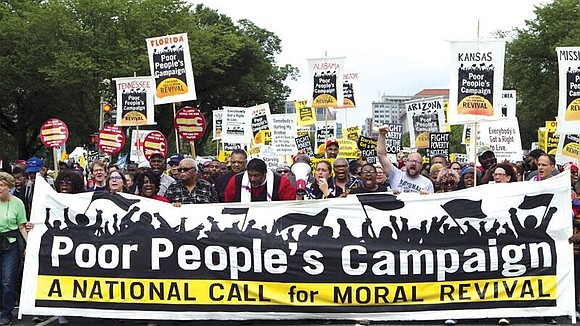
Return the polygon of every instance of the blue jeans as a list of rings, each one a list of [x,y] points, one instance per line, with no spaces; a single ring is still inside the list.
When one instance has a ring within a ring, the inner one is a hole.
[[[1,313],[0,318],[11,320],[12,318],[12,312],[15,302],[15,294],[16,282],[18,278],[18,274],[20,265],[20,253],[18,243],[14,241],[7,250],[0,250],[0,270],[1,290],[0,294],[1,300]]]

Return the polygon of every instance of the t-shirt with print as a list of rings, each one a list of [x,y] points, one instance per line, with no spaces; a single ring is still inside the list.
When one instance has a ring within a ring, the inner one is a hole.
[[[421,175],[417,175],[416,177],[411,177],[406,173],[393,166],[392,170],[388,178],[389,186],[394,190],[399,190],[402,192],[420,192],[421,189],[423,189],[428,193],[434,193],[434,189],[433,184],[431,180]]]

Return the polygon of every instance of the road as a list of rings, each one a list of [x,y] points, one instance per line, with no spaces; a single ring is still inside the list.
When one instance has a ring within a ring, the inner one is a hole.
[[[205,321],[163,321],[158,323],[159,326],[168,326],[172,325],[179,326],[186,326],[190,325],[197,326],[219,326],[223,325],[244,326],[267,326],[271,325],[280,326],[319,325],[331,325],[336,326],[351,325],[361,325],[354,321],[346,321],[342,320],[338,321],[314,320],[298,320],[262,321],[258,320],[242,321]],[[128,326],[147,325],[147,321],[101,319],[78,317],[69,317],[69,325],[96,326],[114,325],[123,326]],[[440,326],[444,324],[443,321],[396,322],[373,322],[369,325],[386,326],[398,325],[417,326]],[[31,316],[23,316],[23,319],[19,320],[15,318],[13,320],[13,325],[18,326],[28,326],[30,325],[43,326],[47,325],[52,326],[58,325],[57,317],[53,317],[41,323],[34,323]],[[543,319],[539,318],[535,319],[525,318],[516,318],[511,320],[511,325],[545,325]],[[466,320],[460,320],[457,325],[497,325],[497,319]],[[572,325],[571,320],[567,317],[557,317],[558,325]]]

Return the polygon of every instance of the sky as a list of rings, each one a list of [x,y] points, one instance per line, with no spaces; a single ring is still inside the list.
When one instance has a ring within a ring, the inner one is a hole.
[[[285,81],[292,90],[289,100],[299,100],[308,99],[312,92],[307,59],[327,57],[345,57],[345,72],[359,73],[361,96],[357,99],[360,103],[357,108],[346,110],[347,117],[341,112],[337,117],[338,122],[346,122],[347,126],[362,125],[366,117],[371,117],[371,106],[373,101],[378,102],[382,95],[412,95],[426,88],[450,88],[450,41],[483,38],[491,38],[495,31],[525,27],[525,20],[533,19],[535,6],[551,2],[546,0],[488,0],[484,1],[462,0],[349,1],[337,0],[303,0],[281,1],[249,0],[188,0],[195,5],[200,3],[230,17],[234,20],[248,19],[258,26],[276,34],[282,40],[282,53],[277,56],[278,65],[290,64],[300,69],[300,76],[297,81]]]

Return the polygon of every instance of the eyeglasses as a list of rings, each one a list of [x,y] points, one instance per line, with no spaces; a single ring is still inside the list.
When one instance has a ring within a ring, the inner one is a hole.
[[[70,185],[73,183],[69,180],[60,180],[60,185]]]
[[[334,165],[335,170],[336,169],[341,168],[346,168],[349,166],[347,165]]]
[[[183,168],[177,168],[176,170],[179,172],[188,172],[193,169],[196,169],[193,167],[187,167]]]
[[[374,174],[378,173],[376,171],[368,170],[364,170],[359,173],[361,174]]]
[[[110,175],[109,180],[122,180],[122,177],[120,176],[111,176]]]
[[[493,173],[493,175],[492,173],[493,177],[505,176],[507,174],[505,173]]]
[[[288,170],[277,170],[278,173],[287,173],[291,171]]]
[[[448,181],[441,182],[440,185],[443,186],[455,186],[457,182],[454,180],[446,180]]]

